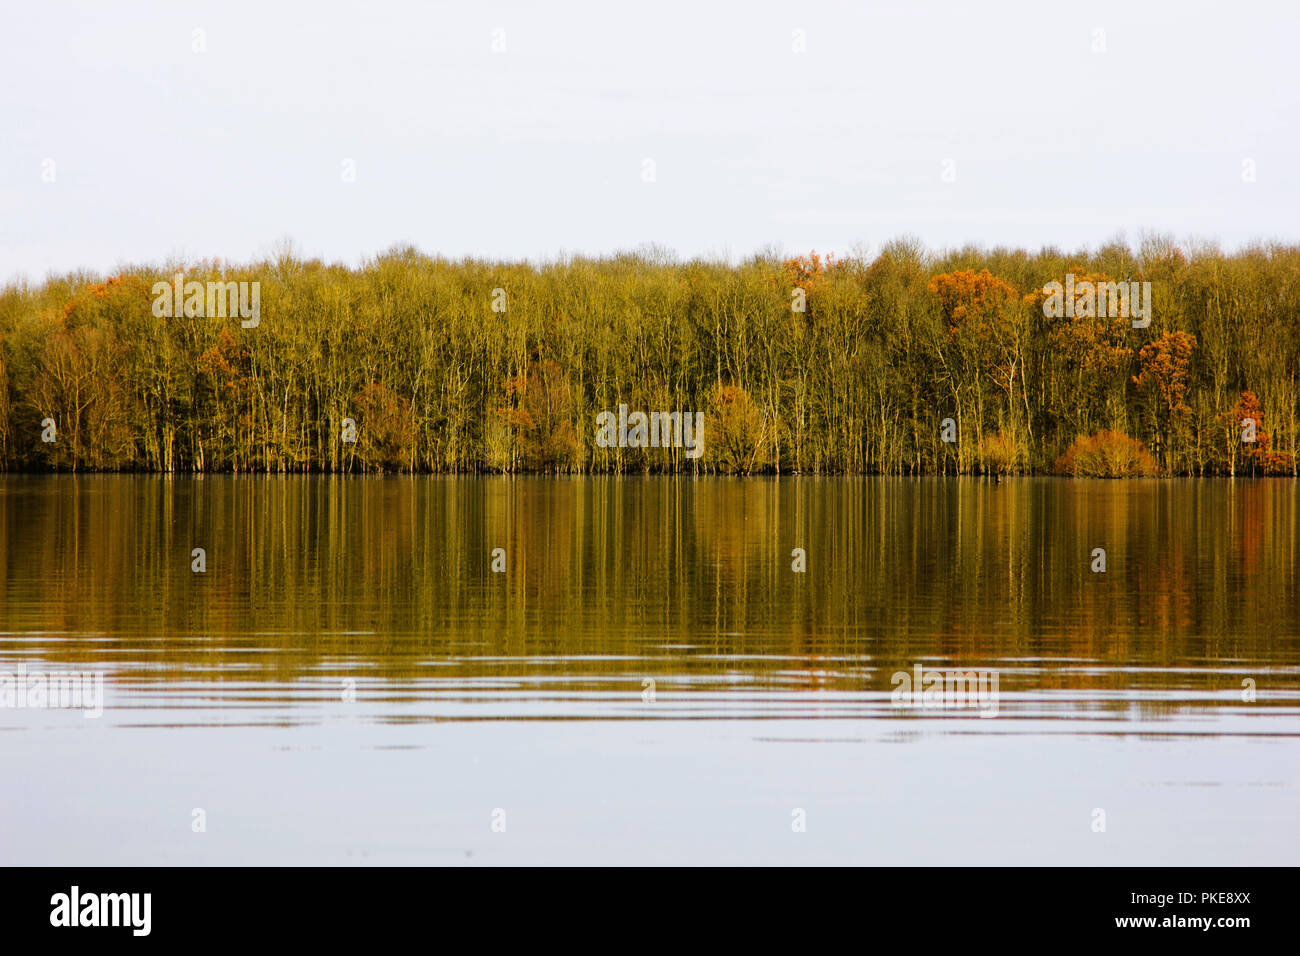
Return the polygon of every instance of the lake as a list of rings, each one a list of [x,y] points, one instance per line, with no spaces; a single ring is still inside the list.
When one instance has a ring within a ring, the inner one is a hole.
[[[1294,480],[1153,480],[808,478],[589,478],[12,476],[0,477],[0,670],[28,681],[0,712],[0,744],[8,785],[0,790],[0,862],[7,864],[843,863],[850,864],[1294,864],[1300,845],[1300,487]],[[102,675],[102,715],[21,693],[66,674]],[[933,674],[960,679],[931,698],[920,687]],[[960,675],[978,676],[979,696],[963,695]]]

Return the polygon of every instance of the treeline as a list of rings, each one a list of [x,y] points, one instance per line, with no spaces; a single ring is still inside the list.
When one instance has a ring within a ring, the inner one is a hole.
[[[763,255],[739,264],[677,260],[660,251],[542,264],[447,261],[403,247],[352,269],[284,254],[244,267],[211,262],[132,268],[110,278],[80,273],[0,292],[0,465],[10,470],[272,471],[634,471],[858,473],[1295,474],[1300,407],[1300,246],[1259,245],[1233,253],[1148,237],[1135,250],[1118,242],[1090,252],[964,249],[937,255],[908,240],[891,242],[874,259]],[[704,412],[703,456],[688,460],[682,448],[597,447],[595,418],[624,404],[632,411]],[[170,283],[179,271],[187,282],[259,282],[261,321],[156,312],[155,283]],[[1150,282],[1150,326],[1100,308],[1045,308],[1043,287],[1068,275],[1078,282]]]

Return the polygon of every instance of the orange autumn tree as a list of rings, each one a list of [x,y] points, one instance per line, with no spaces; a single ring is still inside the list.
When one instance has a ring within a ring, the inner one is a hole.
[[[204,411],[207,427],[196,436],[196,461],[201,469],[208,467],[238,471],[250,467],[247,437],[253,430],[254,381],[251,351],[224,326],[218,334],[217,342],[199,356],[196,365],[196,404]]]
[[[397,395],[384,384],[372,382],[354,396],[352,404],[358,411],[356,454],[366,466],[383,470],[405,470],[412,468],[415,443],[415,426],[412,402]]]
[[[784,261],[783,266],[785,275],[792,286],[799,287],[809,291],[825,279],[828,271],[834,267],[835,261],[833,256],[829,255],[824,258],[814,250],[806,256],[796,256]]]
[[[733,384],[719,384],[711,391],[710,402],[708,447],[711,457],[722,471],[731,474],[749,474],[763,456],[768,439],[769,424],[763,411],[752,399],[748,391],[741,386]]]
[[[1240,465],[1252,475],[1287,475],[1293,472],[1294,456],[1272,451],[1272,434],[1265,429],[1264,410],[1255,392],[1244,391],[1231,411],[1223,416],[1225,439],[1225,454],[1228,474],[1235,476]]]
[[[571,388],[563,372],[554,361],[545,361],[535,365],[525,374],[513,377],[507,381],[505,388],[508,404],[498,408],[498,415],[509,428],[519,464],[530,470],[550,472],[571,469],[582,462],[583,449],[573,425],[574,405]]]
[[[1141,374],[1132,378],[1139,391],[1146,397],[1147,411],[1155,438],[1155,455],[1167,469],[1172,465],[1171,444],[1184,430],[1191,411],[1186,401],[1192,356],[1197,344],[1195,336],[1184,332],[1167,332],[1141,348],[1139,355]]]
[[[827,280],[828,274],[835,266],[834,256],[828,255],[824,258],[814,250],[805,256],[801,255],[790,258],[783,262],[781,278],[777,280],[786,286],[785,293],[788,302],[792,302],[795,290],[802,290],[804,298],[803,313],[810,322],[813,315],[812,306],[814,298]]]
[[[58,468],[112,469],[127,463],[135,449],[133,426],[137,426],[132,393],[119,373],[125,355],[119,331],[131,329],[131,317],[148,311],[148,298],[140,278],[115,276],[84,288],[64,306],[60,314],[44,314],[36,324],[44,341],[34,356],[35,373],[29,400],[32,420],[40,420],[41,426],[29,426],[31,432],[45,432],[45,423],[51,421],[57,440],[39,446],[48,464]]]
[[[953,398],[960,439],[958,446],[959,469],[966,470],[964,423],[974,414],[977,444],[983,440],[986,417],[985,379],[994,386],[994,396],[1002,395],[996,412],[1013,445],[1017,439],[1016,393],[1018,380],[1023,394],[1022,304],[1015,287],[985,269],[979,272],[968,270],[940,274],[930,278],[927,289],[937,300],[946,326],[933,343],[942,368],[942,378]],[[1025,427],[1029,426],[1028,407],[1026,403]]]

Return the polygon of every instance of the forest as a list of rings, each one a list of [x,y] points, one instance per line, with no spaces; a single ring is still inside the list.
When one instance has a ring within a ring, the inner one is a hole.
[[[602,258],[570,257],[550,262],[453,261],[401,246],[351,268],[281,251],[251,265],[206,261],[125,267],[111,277],[84,273],[10,282],[0,293],[0,468],[10,471],[640,473],[1053,474],[1106,477],[1184,475],[1295,476],[1300,425],[1300,246],[1259,243],[1235,251],[1147,235],[1134,248],[1120,240],[1085,251],[966,248],[935,253],[911,239],[893,240],[871,257],[763,252],[739,263],[680,259],[656,246]],[[620,407],[704,415],[703,455],[688,458],[679,447],[600,447],[596,416]],[[171,284],[179,272],[187,283],[258,283],[260,319],[157,313],[155,284]],[[1046,284],[1073,281],[1150,283],[1150,322],[1145,328],[1100,309],[1044,308]]]

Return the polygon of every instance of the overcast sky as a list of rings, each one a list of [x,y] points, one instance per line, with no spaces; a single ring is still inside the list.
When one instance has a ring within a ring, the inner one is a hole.
[[[604,253],[654,243],[692,255],[743,257],[765,246],[846,252],[910,233],[930,245],[1095,246],[1122,232],[1133,243],[1144,228],[1235,245],[1257,238],[1300,240],[1300,4],[1292,0],[1197,2],[735,2],[311,2],[4,2],[0,51],[0,279],[181,257],[249,260],[291,238],[302,253],[353,264],[400,242],[452,257],[553,258],[562,253]]]

